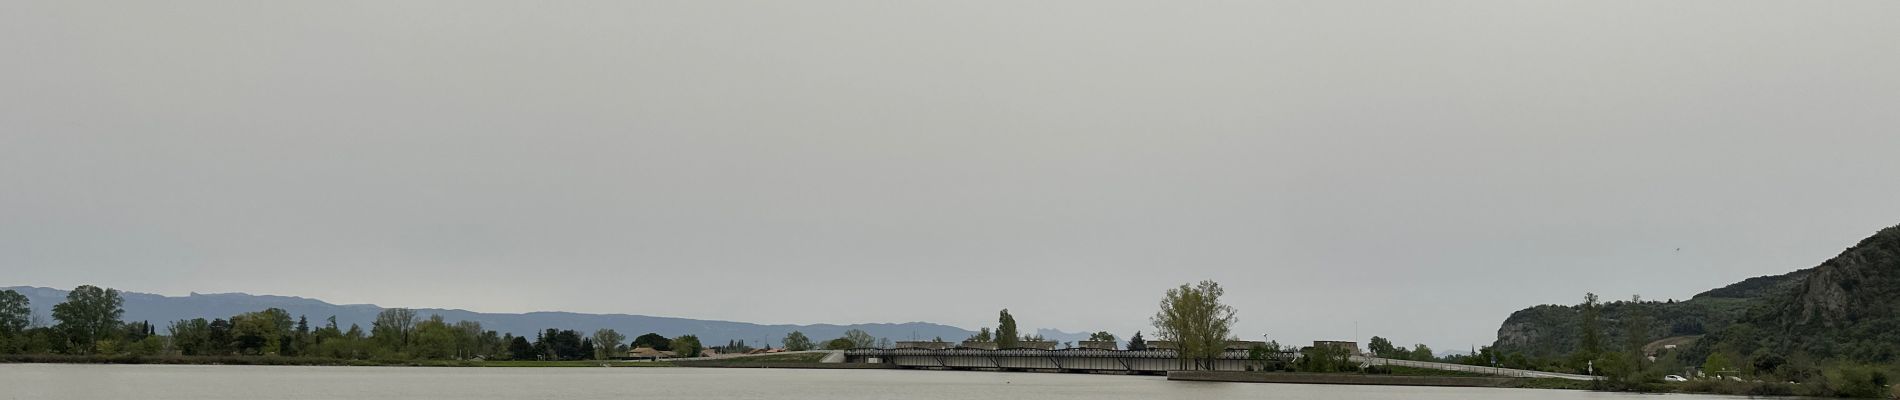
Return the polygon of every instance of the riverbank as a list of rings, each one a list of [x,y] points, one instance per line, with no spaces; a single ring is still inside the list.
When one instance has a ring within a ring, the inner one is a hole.
[[[1453,376],[1421,376],[1332,373],[1256,372],[1212,371],[1170,371],[1167,376],[1168,380],[1179,381],[1315,384],[1352,385],[1419,386],[1462,387],[1517,387],[1515,381],[1520,378]]]
[[[0,355],[0,363],[91,364],[207,365],[303,366],[372,366],[409,367],[672,367],[669,363],[659,362],[600,361],[592,360],[554,361],[525,360],[521,361],[452,360],[358,360],[327,358],[259,356],[151,356],[53,355],[14,355]]]
[[[1168,380],[1179,381],[1315,384],[1342,385],[1415,386],[1546,389],[1573,390],[1592,390],[1590,382],[1550,378],[1525,378],[1482,376],[1431,375],[1404,375],[1329,373],[1257,372],[1212,371],[1173,371],[1168,373]]]
[[[671,361],[666,363],[676,367],[693,368],[770,368],[793,369],[825,369],[848,370],[882,370],[903,369],[898,367],[882,364],[844,363],[790,362],[754,362],[734,360],[730,361],[718,360],[720,361]]]

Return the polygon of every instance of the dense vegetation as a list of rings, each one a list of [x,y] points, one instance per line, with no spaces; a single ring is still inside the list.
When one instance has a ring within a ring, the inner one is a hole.
[[[693,334],[669,338],[651,332],[627,341],[627,336],[608,328],[585,334],[576,330],[546,329],[530,338],[486,330],[476,321],[448,321],[436,314],[425,318],[406,308],[383,309],[368,329],[358,325],[340,326],[334,316],[315,322],[274,307],[212,320],[200,318],[167,322],[163,327],[146,321],[122,321],[123,299],[117,290],[82,285],[69,292],[66,301],[52,307],[53,325],[37,324],[26,297],[11,290],[0,290],[0,356],[0,361],[29,362],[100,362],[350,365],[477,365],[453,361],[486,360],[527,360],[553,362],[623,358],[631,348],[646,347],[694,358],[706,347]],[[879,340],[860,330],[851,330],[844,339],[855,345],[872,346]],[[814,344],[800,332],[791,332],[783,342],[797,350],[810,349]],[[755,349],[741,340],[709,348],[721,352],[745,352]]]
[[[1194,285],[1185,284],[1167,291],[1160,303],[1160,309],[1151,319],[1157,334],[1162,339],[1174,342],[1182,358],[1195,360],[1196,368],[1211,366],[1214,360],[1226,350],[1227,341],[1232,339],[1231,327],[1237,320],[1234,308],[1221,302],[1220,298],[1225,292],[1216,281],[1207,280]]]
[[[1888,227],[1816,267],[1777,276],[1757,277],[1703,293],[1687,301],[1656,302],[1639,299],[1605,303],[1588,294],[1583,304],[1572,306],[1544,305],[1516,312],[1501,326],[1497,343],[1480,351],[1477,364],[1494,358],[1504,367],[1604,375],[1611,389],[1653,389],[1664,373],[1699,378],[1681,386],[1683,390],[1752,395],[1787,395],[1875,397],[1891,393],[1890,382],[1900,369],[1900,227]],[[1692,343],[1672,349],[1662,344]]]

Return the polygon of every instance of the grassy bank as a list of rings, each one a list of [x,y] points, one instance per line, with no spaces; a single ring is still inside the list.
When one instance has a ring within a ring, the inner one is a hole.
[[[1515,378],[1510,386],[1505,386],[1513,388],[1579,390],[1594,390],[1593,382],[1576,380],[1556,378]]]
[[[1203,371],[1170,371],[1166,379],[1173,381],[1196,381],[1229,382],[1353,385],[1414,386],[1460,387],[1513,387],[1517,378],[1491,377],[1443,376],[1413,376],[1385,374],[1330,373],[1276,372]]]
[[[690,359],[666,361],[665,363],[679,366],[698,367],[763,367],[780,366],[788,364],[818,364],[828,354],[820,353],[799,353],[795,354],[778,354],[722,359]]]
[[[1465,377],[1486,377],[1494,375],[1465,371],[1456,371],[1425,368],[1398,366],[1378,366],[1378,368],[1389,370],[1389,375],[1412,376],[1442,376]]]
[[[665,363],[649,362],[635,362],[588,360],[554,361],[541,361],[529,360],[527,361],[478,361],[472,362],[474,367],[606,367],[667,367],[672,366]]]
[[[334,366],[402,366],[425,367],[602,367],[667,367],[666,363],[599,361],[584,360],[568,361],[483,361],[461,360],[356,360],[325,358],[260,356],[158,356],[46,355],[42,354],[26,355],[0,355],[0,363],[118,364],[193,365]]]
[[[476,362],[445,360],[357,360],[326,358],[258,356],[145,356],[122,355],[118,356],[92,355],[13,354],[0,356],[0,362],[9,363],[55,363],[78,364],[159,364],[182,365],[293,365],[316,366],[472,366]]]

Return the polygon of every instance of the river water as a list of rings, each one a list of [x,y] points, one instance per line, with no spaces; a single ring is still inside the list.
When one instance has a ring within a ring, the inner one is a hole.
[[[272,400],[287,399],[896,399],[1084,399],[1096,400],[1219,399],[1371,399],[1446,400],[1528,399],[1547,400],[1584,399],[1714,399],[1726,397],[1679,395],[1635,395],[1555,390],[1175,382],[1154,376],[1137,376],[942,371],[661,368],[463,368],[120,365],[0,364],[0,399],[68,400],[167,399],[213,400],[218,399]]]

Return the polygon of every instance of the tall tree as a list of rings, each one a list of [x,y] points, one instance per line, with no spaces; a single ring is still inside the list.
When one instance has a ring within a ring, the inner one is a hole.
[[[1117,338],[1112,334],[1106,331],[1101,331],[1091,334],[1089,341],[1099,341],[1116,342]]]
[[[1397,347],[1392,344],[1388,339],[1374,335],[1370,340],[1367,347],[1375,356],[1386,357],[1392,357]]]
[[[1002,349],[1014,348],[1018,346],[1019,334],[1016,321],[1007,309],[1004,309],[999,312],[998,327],[995,332],[997,348]]]
[[[494,331],[484,331],[481,324],[476,321],[466,321],[459,321],[451,326],[455,342],[454,349],[454,357],[458,359],[468,359],[480,356],[488,356],[494,354],[494,348],[498,345],[505,345],[505,343],[499,343],[499,337],[493,337]]]
[[[1231,336],[1231,327],[1237,321],[1234,308],[1219,301],[1225,291],[1215,281],[1207,280],[1192,286],[1184,284],[1177,288],[1168,290],[1160,302],[1160,309],[1152,319],[1160,337],[1174,342],[1181,357],[1196,360],[1196,368],[1207,368],[1225,350],[1226,342]]]
[[[1593,358],[1602,352],[1602,348],[1599,316],[1600,310],[1600,304],[1598,296],[1593,293],[1586,293],[1585,300],[1581,306],[1582,310],[1581,317],[1581,349],[1587,357]]]
[[[612,329],[599,329],[594,332],[591,338],[596,350],[595,359],[606,359],[611,358],[619,351],[621,344],[626,339],[625,335],[619,333]]]
[[[1147,350],[1146,342],[1139,330],[1131,338],[1127,346],[1127,350]]]
[[[373,322],[370,334],[372,340],[385,349],[393,351],[402,351],[412,342],[416,324],[419,322],[416,313],[412,310],[404,308],[392,308],[381,310]]]
[[[25,339],[23,334],[31,321],[31,315],[30,300],[23,295],[12,290],[0,291],[0,354],[18,352],[25,347]]]
[[[416,324],[413,340],[409,353],[414,357],[424,359],[446,359],[455,357],[458,331],[446,322],[444,318],[439,315],[432,315],[428,318]]]
[[[786,335],[782,342],[783,348],[788,351],[802,351],[811,350],[814,345],[812,341],[806,335],[799,331],[794,331]]]
[[[257,355],[270,354],[282,354],[282,346],[291,332],[292,323],[286,310],[275,308],[270,308],[262,311],[246,313],[231,317],[232,339],[235,343],[235,349],[241,353]]]
[[[547,329],[542,333],[536,346],[543,355],[549,360],[569,360],[582,359],[593,355],[582,351],[583,338],[577,331],[567,330]]]
[[[286,347],[289,350],[285,354],[289,356],[302,356],[314,343],[313,333],[305,316],[299,315],[295,329],[291,334],[291,339]]]
[[[876,346],[877,339],[866,332],[858,329],[849,329],[845,334],[843,338],[851,342],[853,348],[871,348]]]
[[[13,290],[0,291],[0,336],[14,336],[24,331],[31,322],[32,312],[29,299],[23,295]]]
[[[231,322],[224,319],[214,319],[207,326],[207,345],[206,354],[225,355],[231,353],[234,346],[235,338],[233,332],[233,326]]]
[[[79,353],[91,353],[96,349],[99,342],[112,339],[119,331],[120,319],[123,313],[123,300],[117,290],[85,285],[76,288],[68,293],[66,302],[56,305],[52,309],[53,317],[60,322],[54,327],[65,336],[70,348]]]
[[[1651,340],[1650,333],[1653,323],[1647,309],[1643,305],[1641,295],[1633,295],[1631,302],[1627,308],[1631,310],[1626,314],[1625,328],[1626,348],[1641,355],[1642,349]]]
[[[517,360],[533,360],[537,358],[534,346],[524,337],[515,337],[508,343],[507,350],[512,359]]]

